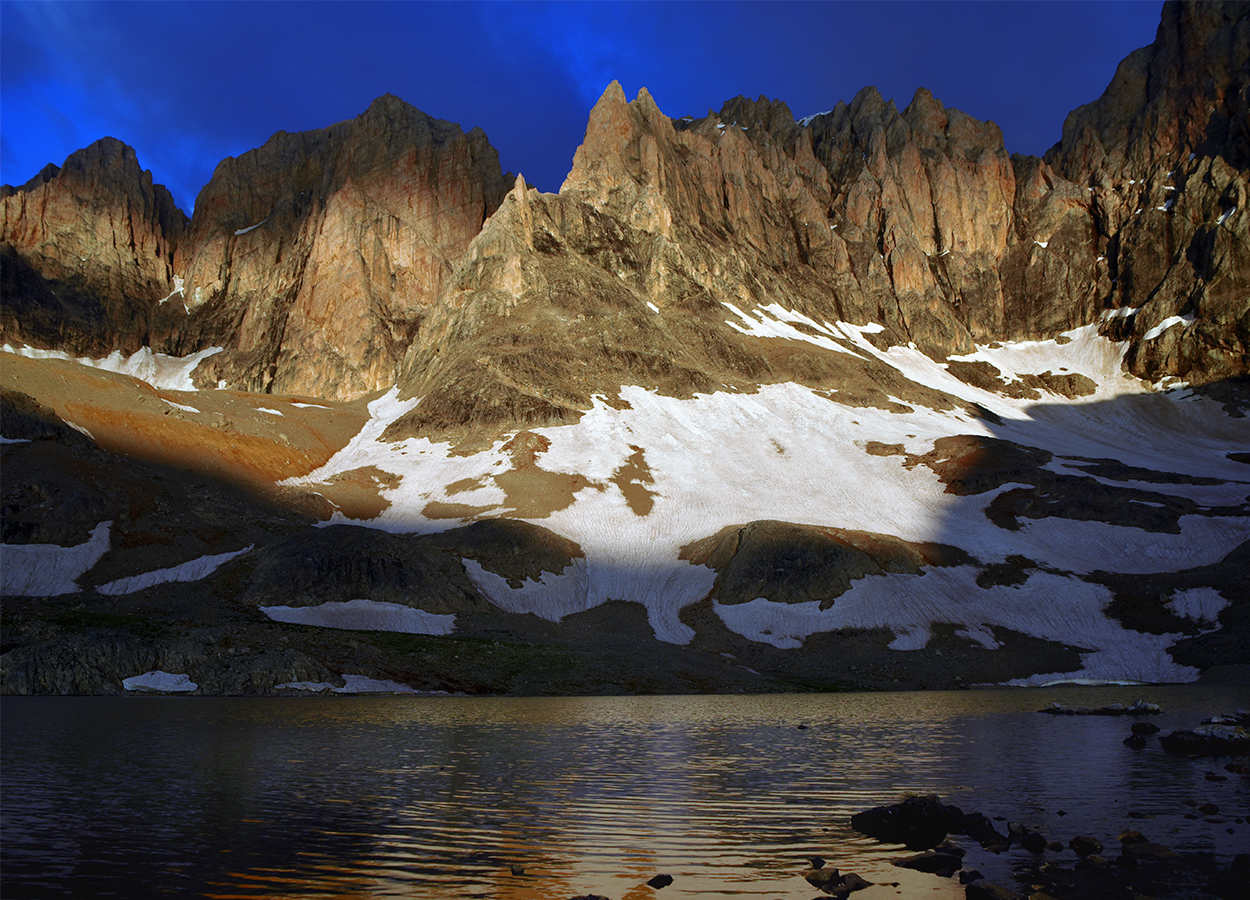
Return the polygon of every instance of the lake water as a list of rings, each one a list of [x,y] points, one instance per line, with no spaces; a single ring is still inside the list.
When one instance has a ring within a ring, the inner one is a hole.
[[[689,897],[810,898],[819,894],[800,877],[811,854],[878,883],[855,898],[963,898],[959,882],[893,867],[902,853],[851,832],[849,814],[915,792],[938,792],[945,802],[1036,827],[1052,839],[1092,833],[1109,845],[1126,825],[1175,848],[1214,851],[1224,862],[1250,847],[1248,777],[1206,780],[1226,762],[1171,757],[1153,742],[1140,752],[1123,746],[1132,718],[1039,716],[1050,701],[1093,706],[1144,698],[1165,707],[1153,720],[1166,731],[1192,727],[1208,715],[1250,707],[1250,690],[1191,686],[765,696],[562,698],[342,697],[308,699],[174,698],[4,698],[0,790],[0,893],[6,899],[67,897],[361,898],[376,897],[558,900],[592,892],[618,900]],[[1020,849],[995,857],[962,838],[971,851],[965,863],[1006,882]],[[1205,801],[1221,807],[1214,817],[1184,818]],[[659,892],[644,883],[661,872],[675,880]]]

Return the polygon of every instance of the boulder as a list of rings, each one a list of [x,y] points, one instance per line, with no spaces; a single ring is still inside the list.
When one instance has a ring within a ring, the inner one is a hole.
[[[1196,757],[1236,756],[1250,753],[1250,731],[1240,725],[1204,725],[1192,730],[1183,730],[1160,736],[1159,740],[1164,750],[1174,754]]]
[[[856,831],[886,843],[902,844],[913,850],[926,850],[934,848],[945,839],[953,824],[962,821],[963,813],[956,807],[943,805],[936,795],[910,797],[897,804],[875,808],[855,814],[851,817],[851,825]]]
[[[927,851],[903,859],[892,861],[894,866],[950,877],[962,867],[962,856],[956,854],[933,851]]]
[[[1069,841],[1069,847],[1080,857],[1085,858],[1095,854],[1100,854],[1103,849],[1102,843],[1096,838],[1092,836],[1078,836]]]

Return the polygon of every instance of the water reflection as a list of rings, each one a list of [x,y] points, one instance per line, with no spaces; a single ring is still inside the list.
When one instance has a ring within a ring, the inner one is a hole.
[[[3,888],[4,897],[471,897],[548,900],[588,893],[632,899],[657,896],[644,882],[659,872],[675,877],[663,895],[810,898],[816,893],[799,875],[812,854],[880,883],[857,897],[963,897],[957,882],[892,867],[897,854],[849,831],[849,814],[910,792],[937,792],[966,808],[1020,820],[1062,840],[1081,832],[1115,837],[1131,814],[1147,817],[1132,824],[1164,843],[1230,855],[1246,837],[1224,823],[1185,819],[1186,802],[1212,801],[1245,816],[1245,778],[1207,782],[1207,764],[1124,747],[1125,719],[1044,717],[1034,711],[1054,698],[1090,706],[1145,697],[1170,710],[1159,722],[1166,730],[1191,726],[1208,714],[1250,704],[1246,691],[1163,688],[811,696],[486,699],[432,698],[237,699],[8,698],[4,699]],[[988,874],[1008,875],[1012,858],[985,855],[972,863]]]

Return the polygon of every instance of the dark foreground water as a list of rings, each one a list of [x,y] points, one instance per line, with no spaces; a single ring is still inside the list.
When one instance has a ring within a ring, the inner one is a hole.
[[[962,898],[958,882],[890,866],[902,854],[851,832],[850,813],[897,800],[906,792],[938,792],[946,802],[1028,824],[1061,841],[1088,832],[1110,843],[1127,824],[1172,847],[1215,852],[1223,861],[1250,848],[1250,826],[1233,821],[1250,813],[1247,776],[1207,781],[1225,763],[1171,758],[1154,741],[1141,752],[1122,746],[1131,718],[1041,716],[1034,711],[1055,699],[1072,706],[1150,699],[1166,709],[1153,719],[1166,731],[1192,727],[1208,715],[1250,706],[1246,689],[1147,687],[739,697],[218,699],[210,698],[4,698],[0,785],[0,894],[4,899],[70,897],[480,897],[537,900],[595,893],[619,900],[689,897],[811,898],[817,894],[799,875],[813,853],[879,884],[855,898]],[[1007,881],[1015,851],[995,857],[973,846],[966,863]],[[1214,817],[1184,818],[1205,801],[1221,807]],[[675,880],[659,893],[644,883],[659,872]]]

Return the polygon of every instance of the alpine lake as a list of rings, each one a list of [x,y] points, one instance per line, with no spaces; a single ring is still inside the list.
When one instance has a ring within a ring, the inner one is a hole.
[[[1250,851],[1250,776],[1225,771],[1226,758],[1191,759],[1166,753],[1154,738],[1139,750],[1123,744],[1136,717],[1039,715],[1049,704],[1095,707],[1144,699],[1164,710],[1148,718],[1165,734],[1250,705],[1248,688],[1189,685],[964,690],[956,692],[504,698],[442,696],[2,698],[0,878],[3,898],[498,898],[502,900],[563,900],[584,894],[626,900],[690,897],[813,898],[821,894],[802,877],[813,855],[875,884],[852,895],[863,900],[965,897],[960,880],[896,867],[909,851],[860,835],[849,826],[852,813],[921,793],[990,817],[1001,831],[1017,821],[1065,845],[1047,857],[1074,863],[1068,840],[1090,834],[1111,845],[1127,826],[1178,851],[1210,854],[1225,869],[1235,853]],[[1019,846],[995,854],[964,838],[965,866],[1018,891],[1011,874],[1033,855]],[[663,888],[647,884],[656,874],[672,877]]]

